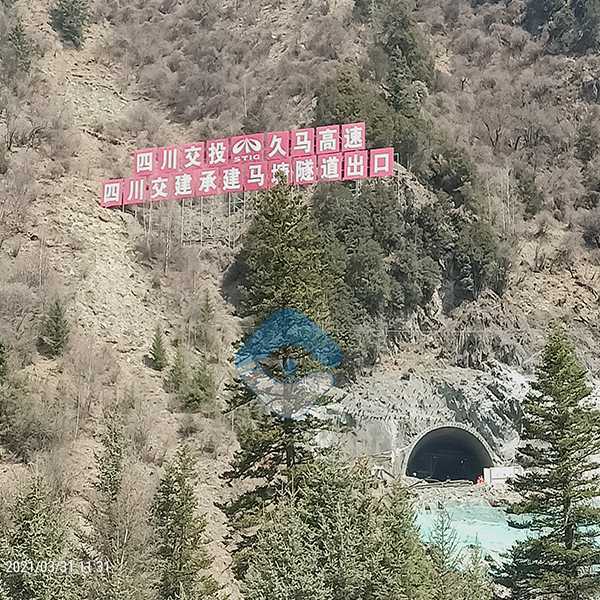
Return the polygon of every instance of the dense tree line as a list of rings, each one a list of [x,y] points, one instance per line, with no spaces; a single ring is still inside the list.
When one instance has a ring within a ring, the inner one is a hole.
[[[463,566],[455,552],[446,553],[449,549],[443,538],[433,539],[429,545],[422,544],[414,524],[414,516],[406,490],[401,485],[382,492],[379,482],[370,472],[367,464],[343,464],[330,457],[316,461],[297,472],[297,492],[282,499],[273,513],[267,517],[250,554],[250,566],[245,576],[242,589],[246,598],[253,600],[264,598],[279,600],[302,597],[310,600],[354,598],[364,600],[380,598],[452,598],[484,600],[491,597],[490,587],[485,588],[485,571],[478,571],[469,558]]]
[[[349,372],[373,363],[384,349],[387,341],[402,332],[402,323],[416,308],[427,306],[435,292],[443,288],[442,299],[448,311],[466,300],[474,300],[488,287],[502,294],[506,286],[510,262],[493,230],[474,213],[465,215],[463,206],[450,195],[441,193],[435,202],[416,202],[398,193],[392,183],[367,183],[357,190],[346,184],[323,185],[310,200],[289,186],[282,186],[258,198],[254,220],[245,237],[235,273],[241,292],[241,313],[261,321],[280,308],[291,308],[301,311],[334,335],[343,348]],[[453,172],[463,166],[459,158],[447,170]],[[452,187],[438,171],[441,186]]]
[[[377,253],[389,252],[387,264],[401,240],[428,237],[429,246],[443,251],[456,242],[470,245],[479,261],[485,261],[479,230],[467,227],[464,242],[454,233],[447,217],[434,219],[432,206],[394,211],[398,200],[385,186],[363,187],[357,204],[355,192],[349,189],[327,190],[316,196],[312,205],[302,203],[296,192],[283,183],[259,202],[258,217],[246,236],[251,240],[240,257],[246,315],[263,314],[260,307],[277,308],[282,298],[335,328],[337,310],[352,324],[352,315],[361,310],[361,320],[377,314],[394,295],[402,299],[413,279],[390,280]],[[536,599],[538,593],[555,594],[551,597],[590,598],[597,585],[598,543],[594,527],[599,515],[592,503],[600,491],[594,455],[600,448],[600,413],[587,404],[586,377],[563,333],[557,331],[549,338],[533,389],[524,406],[522,455],[527,474],[513,484],[524,501],[513,506],[513,512],[526,514],[533,537],[515,546],[497,582],[518,598]],[[345,596],[354,591],[358,598],[376,597],[378,585],[363,574],[354,576],[351,565],[343,570],[342,582],[327,573],[327,559],[339,564],[335,554],[336,538],[322,532],[345,531],[349,537],[338,543],[351,564],[361,565],[381,555],[368,548],[368,534],[357,532],[359,559],[350,559],[353,531],[349,523],[332,525],[320,523],[330,509],[329,492],[322,488],[312,497],[312,485],[320,485],[315,465],[323,464],[311,448],[319,428],[308,421],[283,420],[256,405],[255,395],[239,383],[231,407],[252,410],[244,430],[240,430],[241,448],[228,479],[235,481],[256,478],[263,482],[226,506],[241,552],[238,572],[249,598],[258,598],[265,588],[274,599],[296,594],[305,585],[310,598],[335,598],[336,588]],[[491,595],[491,582],[481,583],[485,568],[476,562],[476,578],[468,585],[459,582],[466,576],[456,562],[446,573],[437,598],[457,597],[467,589]],[[329,265],[334,285],[322,285],[318,298],[303,283],[323,272],[323,264]],[[432,551],[432,563],[425,562],[416,567],[424,590],[436,589],[439,574],[429,581],[427,571],[444,552]],[[276,517],[270,509],[264,531],[255,529],[266,507],[275,504]],[[275,277],[280,263],[294,265],[291,278]],[[393,575],[417,585],[399,564]],[[320,250],[307,254],[306,243],[314,243],[321,234]],[[418,588],[400,590],[400,597],[419,597]],[[346,506],[333,516],[351,520],[352,511]],[[273,547],[283,547],[289,562],[273,551]],[[318,505],[302,506],[307,493]],[[265,260],[275,247],[278,261]],[[310,515],[317,519],[316,532],[311,534],[312,521]],[[286,233],[289,227],[298,227],[293,236]],[[364,505],[356,513],[371,514]],[[368,532],[377,532],[377,526],[370,523]],[[335,466],[336,477],[345,467]],[[328,300],[331,310],[321,309]],[[408,529],[401,534],[410,540]],[[339,492],[341,483],[331,485]],[[455,579],[457,588],[447,584]],[[273,204],[264,201],[273,195]],[[378,566],[368,571],[378,574]],[[355,583],[346,583],[346,575]]]

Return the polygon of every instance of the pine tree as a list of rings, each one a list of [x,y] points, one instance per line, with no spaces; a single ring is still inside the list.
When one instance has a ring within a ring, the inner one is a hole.
[[[294,598],[305,600],[333,600],[332,593],[328,588],[322,568],[319,563],[320,555],[307,543],[312,533],[309,526],[304,522],[293,505],[289,503],[284,503],[276,509],[277,519],[271,519],[260,533],[258,542],[251,552],[251,565],[246,575],[243,588],[245,600],[286,600]]]
[[[207,357],[209,357],[214,354],[216,349],[215,322],[216,310],[208,292],[205,290],[202,296],[198,309],[198,323],[194,329],[194,344],[197,350],[202,353]]]
[[[174,394],[178,394],[188,383],[188,374],[183,349],[179,343],[176,350],[175,358],[172,364],[165,382],[165,387],[167,391]]]
[[[259,402],[254,392],[242,380],[236,380],[229,388],[227,413],[232,413],[236,421],[236,431],[240,449],[235,453],[231,470],[221,476],[230,484],[252,481],[254,485],[228,503],[220,507],[226,514],[236,542],[234,553],[234,571],[238,579],[242,577],[247,567],[247,551],[256,541],[256,527],[265,511],[293,489],[293,474],[302,465],[308,464],[315,458],[314,439],[325,427],[325,422],[310,416],[297,420],[270,413]]]
[[[490,574],[490,570],[483,558],[481,550],[478,547],[470,551],[467,556],[463,576],[462,595],[465,600],[493,600],[493,585]]]
[[[456,533],[452,527],[449,516],[445,510],[441,510],[438,514],[430,538],[430,551],[435,574],[432,589],[432,600],[455,600],[460,597],[461,579],[459,569],[462,558],[458,545]]]
[[[201,360],[195,368],[191,379],[182,390],[181,395],[185,408],[192,412],[201,412],[210,413],[215,409],[216,395],[216,387],[213,376],[208,366]]]
[[[391,70],[390,75],[397,73],[396,61],[401,61],[406,67],[405,73],[411,81],[418,80],[428,85],[432,82],[434,70],[431,53],[423,36],[412,15],[415,3],[411,0],[385,0],[375,3],[374,18],[378,42],[385,51],[390,61]],[[388,82],[393,86],[393,81]]]
[[[242,272],[241,291],[243,314],[255,316],[260,322],[280,309],[289,308],[297,310],[310,318],[323,328],[329,324],[329,297],[332,285],[327,271],[323,247],[315,221],[303,195],[285,182],[281,182],[271,190],[259,195],[253,221],[244,239],[243,249],[238,257]]]
[[[0,337],[0,386],[7,381],[8,377],[8,349],[6,345]]]
[[[259,532],[257,542],[249,552],[249,567],[244,580],[246,600],[284,600],[295,598],[315,600],[376,599],[380,598],[422,600],[430,600],[431,570],[423,545],[420,541],[406,491],[395,485],[382,500],[377,492],[380,482],[371,474],[367,464],[349,465],[326,459],[317,461],[299,472],[295,495],[286,498],[269,514]]]
[[[84,41],[85,34],[89,21],[89,4],[88,0],[58,0],[56,4],[50,11],[50,21],[53,29],[61,34],[63,39],[73,44],[76,48],[80,48]]]
[[[168,465],[155,496],[152,509],[152,521],[156,533],[160,580],[158,590],[159,600],[200,600],[216,597],[217,586],[211,576],[205,573],[210,564],[204,541],[205,520],[198,515],[198,505],[194,490],[195,481],[194,462],[189,448],[184,445],[179,447],[175,459]]]
[[[11,525],[7,530],[0,532],[0,550],[2,557],[0,564],[0,589],[3,588],[9,598],[23,600],[46,600],[50,598],[60,598],[66,600],[74,600],[79,597],[77,580],[70,568],[42,568],[51,564],[67,564],[71,557],[67,555],[68,548],[64,513],[53,498],[44,480],[36,475],[32,480],[28,488],[19,494],[11,510]],[[20,569],[10,569],[11,563],[22,565]]]
[[[415,516],[410,495],[401,483],[395,482],[386,494],[382,505],[376,507],[378,514],[377,520],[381,535],[373,534],[372,552],[377,558],[377,587],[382,590],[390,589],[392,598],[421,599],[431,600],[432,579],[435,575],[415,523]],[[383,538],[385,542],[379,545],[377,540]]]
[[[69,327],[64,306],[60,300],[56,299],[50,306],[45,320],[43,324],[40,339],[41,345],[48,355],[52,357],[57,357],[63,353],[67,345],[69,337]]]
[[[150,356],[154,370],[162,371],[167,366],[168,362],[166,349],[161,328],[157,325],[153,338],[152,345],[150,352]]]
[[[600,496],[600,475],[597,470],[600,466],[593,456],[600,454],[600,413],[588,400],[590,390],[586,382],[586,372],[577,360],[574,349],[562,329],[556,328],[549,337],[531,391],[524,402],[520,457],[525,473],[514,480],[513,487],[523,499],[510,507],[513,513],[525,516],[525,521],[513,522],[515,526],[526,526],[532,533],[531,537],[513,548],[504,567],[498,574],[498,581],[510,590],[512,598],[520,600],[535,599],[542,596],[554,600],[584,600],[593,598],[600,587],[600,542],[595,528],[600,521],[600,508],[594,505],[594,499]]]
[[[21,20],[17,18],[14,26],[8,36],[8,41],[11,45],[15,54],[16,62],[19,68],[23,71],[28,72],[31,67],[33,56],[33,47],[26,34]]]
[[[116,533],[118,516],[114,511],[121,487],[124,465],[124,447],[125,443],[123,425],[121,417],[116,411],[111,414],[106,411],[104,421],[104,430],[100,437],[102,452],[96,453],[95,457],[98,473],[94,486],[97,494],[90,516],[96,529],[101,527],[102,531],[97,531],[96,546],[101,555],[111,561],[117,557],[113,554],[114,542],[111,531]]]
[[[84,559],[100,565],[108,565],[108,568],[96,569],[85,581],[89,595],[95,598],[110,600],[141,600],[146,597],[147,584],[152,581],[152,558],[147,550],[150,546],[146,528],[136,526],[124,512],[124,500],[122,490],[125,466],[125,441],[123,420],[119,412],[113,408],[105,412],[105,426],[100,439],[102,450],[95,455],[98,474],[94,484],[95,494],[90,504],[90,508],[87,514],[87,527],[83,536],[84,542]],[[141,511],[142,507],[136,506],[136,511]]]
[[[260,323],[281,309],[292,309],[308,317],[319,326],[328,329],[332,326],[329,305],[334,287],[326,251],[315,219],[303,195],[281,180],[274,188],[259,197],[256,214],[244,240],[244,246],[238,258],[242,274],[241,284],[242,314],[254,316]],[[229,482],[260,479],[260,483],[224,507],[238,540],[235,562],[236,573],[240,578],[246,568],[245,551],[254,541],[252,530],[264,509],[288,489],[294,469],[312,459],[313,453],[308,447],[323,424],[312,418],[295,419],[267,412],[264,407],[256,404],[254,395],[243,383],[237,382],[229,409],[238,411],[241,405],[247,405],[248,425],[239,435],[241,449],[236,454],[231,471],[224,476]],[[308,372],[314,366],[314,360],[306,351],[290,347],[282,347],[271,355],[271,374],[277,380],[285,371],[285,366],[292,360],[297,363],[297,374]]]

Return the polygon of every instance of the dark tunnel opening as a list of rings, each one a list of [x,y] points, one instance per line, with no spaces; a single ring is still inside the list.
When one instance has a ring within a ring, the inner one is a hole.
[[[422,479],[439,481],[458,480],[470,480],[474,482],[482,475],[485,467],[491,467],[493,463],[489,452],[479,439],[467,431],[456,427],[443,427],[427,433],[414,447],[409,457],[406,475]]]

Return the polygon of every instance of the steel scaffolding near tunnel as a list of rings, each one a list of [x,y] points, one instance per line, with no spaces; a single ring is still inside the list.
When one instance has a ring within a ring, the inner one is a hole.
[[[490,449],[481,437],[477,434],[460,425],[448,425],[434,428],[421,435],[413,444],[407,458],[405,472],[409,476],[427,480],[441,481],[456,480],[467,480],[476,481],[479,477],[483,476],[484,468],[492,467],[494,463]]]

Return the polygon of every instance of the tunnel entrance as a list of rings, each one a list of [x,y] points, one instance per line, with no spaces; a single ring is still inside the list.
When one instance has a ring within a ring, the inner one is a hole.
[[[476,436],[465,430],[457,427],[442,427],[426,433],[414,446],[408,460],[406,472],[408,476],[429,480],[441,481],[456,480],[470,480],[475,482],[479,476],[483,476],[483,468],[492,466],[493,462],[489,452],[484,445]]]

